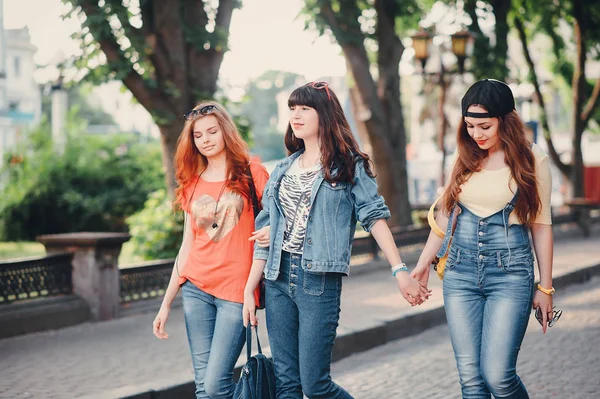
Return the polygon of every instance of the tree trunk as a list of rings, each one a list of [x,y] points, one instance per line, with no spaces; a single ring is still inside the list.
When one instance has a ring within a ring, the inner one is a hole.
[[[573,117],[572,162],[571,179],[572,187],[572,196],[576,198],[582,198],[584,195],[584,169],[581,145],[582,136],[585,128],[585,124],[581,117],[584,101],[586,80],[585,75],[586,52],[582,29],[576,15],[574,26],[574,35],[577,52],[577,57],[574,65],[574,69],[572,85],[573,91]],[[577,13],[577,0],[574,3],[574,12]]]
[[[394,2],[381,0],[374,3],[377,13],[377,25],[379,81],[375,83],[370,68],[371,62],[364,45],[364,36],[357,21],[360,15],[360,11],[355,2],[341,2],[339,11],[333,11],[330,2],[322,2],[321,14],[331,28],[343,52],[361,98],[367,110],[368,118],[361,118],[368,132],[373,150],[373,160],[377,168],[377,180],[380,192],[384,197],[392,215],[389,223],[393,226],[404,226],[412,224],[411,209],[408,197],[408,181],[406,163],[406,143],[403,114],[400,98],[400,85],[399,62],[404,48],[394,30],[394,15],[399,15],[393,8],[397,6]]]
[[[160,130],[163,153],[163,162],[168,192],[173,196],[175,185],[173,160],[182,124],[181,115],[193,107],[198,100],[212,98],[216,90],[219,71],[227,45],[233,9],[241,6],[237,0],[219,0],[210,31],[205,30],[209,20],[204,1],[162,0],[148,0],[139,2],[142,23],[139,28],[130,23],[128,6],[119,1],[68,0],[74,8],[80,7],[86,18],[83,26],[89,29],[106,57],[108,64],[131,92],[138,102],[152,115]],[[125,36],[135,51],[122,49],[119,35],[112,33],[114,29],[111,18],[117,16]],[[147,62],[153,66],[143,73],[133,67],[138,62]]]
[[[395,226],[406,226],[412,224],[411,208],[408,196],[408,183],[406,149],[406,134],[400,94],[400,79],[396,63],[396,74],[386,75],[390,78],[386,81],[384,77],[380,75],[379,84],[379,97],[384,110],[385,117],[384,124],[385,128],[383,140],[372,140],[376,156],[377,164],[386,166],[386,168],[378,168],[378,176],[379,185],[382,195],[386,198],[388,205],[392,205],[394,211],[390,223]],[[385,146],[393,151],[386,151],[380,146]]]
[[[360,140],[362,151],[366,152],[369,156],[373,157],[373,150],[368,130],[364,121],[370,118],[371,113],[368,107],[364,103],[359,90],[356,84],[351,84],[349,88],[349,96],[351,108],[353,114],[358,136]],[[347,60],[347,70],[350,71],[351,67]]]
[[[445,137],[447,122],[444,108],[446,100],[447,88],[447,84],[445,80],[445,69],[442,61],[440,63],[440,70],[439,83],[440,93],[438,107],[438,146],[442,154],[440,180],[441,187],[445,187],[445,164],[446,158],[445,141]]]
[[[162,156],[163,162],[163,168],[165,172],[165,178],[166,186],[169,194],[173,199],[176,185],[175,177],[174,158],[177,144],[177,140],[181,132],[182,128],[181,124],[176,121],[173,123],[159,126],[161,137]]]
[[[512,0],[496,0],[492,2],[493,12],[496,20],[495,23],[495,44],[493,48],[496,70],[496,76],[492,76],[497,80],[505,81],[508,75],[508,68],[506,63],[508,52],[508,39],[509,27],[507,18],[509,10],[511,9]]]

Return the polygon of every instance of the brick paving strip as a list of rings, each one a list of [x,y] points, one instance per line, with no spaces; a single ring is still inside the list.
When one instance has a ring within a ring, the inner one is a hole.
[[[101,323],[87,323],[72,327],[0,340],[0,398],[149,398],[184,397],[183,392],[190,392],[193,376],[181,307],[173,309],[166,328],[171,337],[166,341],[159,341],[151,334],[151,323],[156,313],[150,312]],[[412,308],[403,300],[389,271],[381,264],[353,266],[353,275],[345,280],[342,298],[342,311],[334,353],[336,360],[384,344],[396,339],[420,333],[430,327],[444,323],[440,280],[432,276],[430,285],[435,295],[423,306]],[[555,245],[555,285],[559,290],[569,284],[587,281],[593,274],[600,274],[600,260],[599,229],[595,230],[590,238],[578,236],[558,240]],[[268,349],[264,314],[260,314],[262,343]],[[407,263],[414,264],[415,254],[402,254]],[[423,384],[437,384],[436,379],[430,379],[423,373]],[[548,346],[548,356],[558,356],[556,347]],[[440,335],[448,336],[443,326],[424,333],[439,331]],[[453,361],[442,363],[445,370],[452,370]],[[554,360],[559,368],[563,359]],[[433,363],[427,370],[435,369],[438,365]],[[238,363],[242,364],[245,360],[243,354]],[[403,385],[396,380],[389,384]],[[454,377],[448,381],[455,383]],[[426,395],[419,398],[434,397]],[[370,396],[380,398],[387,396]]]

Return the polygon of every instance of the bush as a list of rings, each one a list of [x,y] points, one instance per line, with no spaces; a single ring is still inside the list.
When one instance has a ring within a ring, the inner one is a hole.
[[[42,234],[84,231],[127,231],[126,218],[141,209],[149,194],[164,186],[160,147],[157,143],[139,144],[135,136],[105,136],[101,137],[84,135],[70,138],[63,154],[59,155],[53,150],[48,123],[42,123],[39,129],[33,132],[22,146],[5,157],[0,184],[0,241],[33,240],[38,235]]]
[[[133,254],[141,257],[146,260],[162,259],[169,258],[175,258],[181,244],[183,229],[183,212],[174,213],[172,207],[172,201],[164,189],[152,193],[141,211],[129,217],[127,220],[132,238],[130,242],[133,246]]]

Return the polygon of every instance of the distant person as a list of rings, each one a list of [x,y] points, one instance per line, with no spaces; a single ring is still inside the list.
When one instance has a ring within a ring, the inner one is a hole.
[[[242,306],[244,299],[244,290],[252,262],[253,244],[248,240],[254,229],[254,216],[251,197],[251,183],[260,199],[269,175],[263,166],[250,160],[247,147],[230,116],[222,105],[214,102],[203,102],[185,114],[186,121],[177,144],[175,163],[177,184],[175,206],[183,209],[185,217],[183,240],[161,307],[153,323],[154,334],[161,339],[168,339],[165,327],[173,301],[181,287],[186,328],[195,375],[196,398],[232,398],[234,390],[233,370],[245,341],[245,330],[242,320]]]
[[[357,220],[376,240],[389,262],[402,294],[413,304],[424,302],[430,293],[409,275],[405,264],[401,262],[394,240],[385,220],[390,217],[390,213],[378,191],[368,156],[360,151],[336,95],[325,82],[314,82],[302,86],[293,91],[288,100],[290,112],[285,144],[290,155],[275,167],[265,190],[263,208],[256,221],[254,261],[246,289],[244,304],[244,324],[256,324],[254,292],[264,270],[266,298],[266,320],[276,377],[277,399],[302,398],[352,398],[345,390],[333,382],[330,373],[332,351],[339,319],[343,275],[348,275],[351,250]]]
[[[538,313],[543,332],[556,321],[560,314],[553,311],[552,284],[553,240],[550,203],[551,177],[548,157],[538,145],[527,142],[524,126],[516,111],[512,92],[506,83],[486,78],[471,86],[462,99],[462,114],[457,137],[457,153],[450,181],[442,196],[441,209],[436,220],[446,230],[438,235],[431,233],[412,276],[427,284],[430,265],[435,258],[440,258],[449,250],[443,278],[443,295],[450,336],[457,363],[463,398],[529,398],[527,390],[516,372],[517,356],[526,331],[532,306]],[[541,281],[534,290],[534,257],[528,234],[531,233]],[[547,352],[539,354],[540,358],[551,362],[551,347]]]

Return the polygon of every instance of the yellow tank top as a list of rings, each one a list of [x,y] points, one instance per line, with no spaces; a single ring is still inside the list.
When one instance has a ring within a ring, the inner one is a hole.
[[[462,191],[459,195],[459,202],[476,215],[482,217],[487,217],[499,211],[512,199],[517,188],[516,182],[511,177],[511,169],[507,166],[496,170],[483,170],[473,173],[469,180],[461,186]],[[551,197],[552,185],[549,158],[538,144],[534,144],[532,149],[536,162],[536,175],[538,183],[538,190],[542,206],[541,211],[534,223],[551,225]],[[509,224],[521,224],[513,211],[509,218]],[[459,155],[456,151],[454,160]]]

